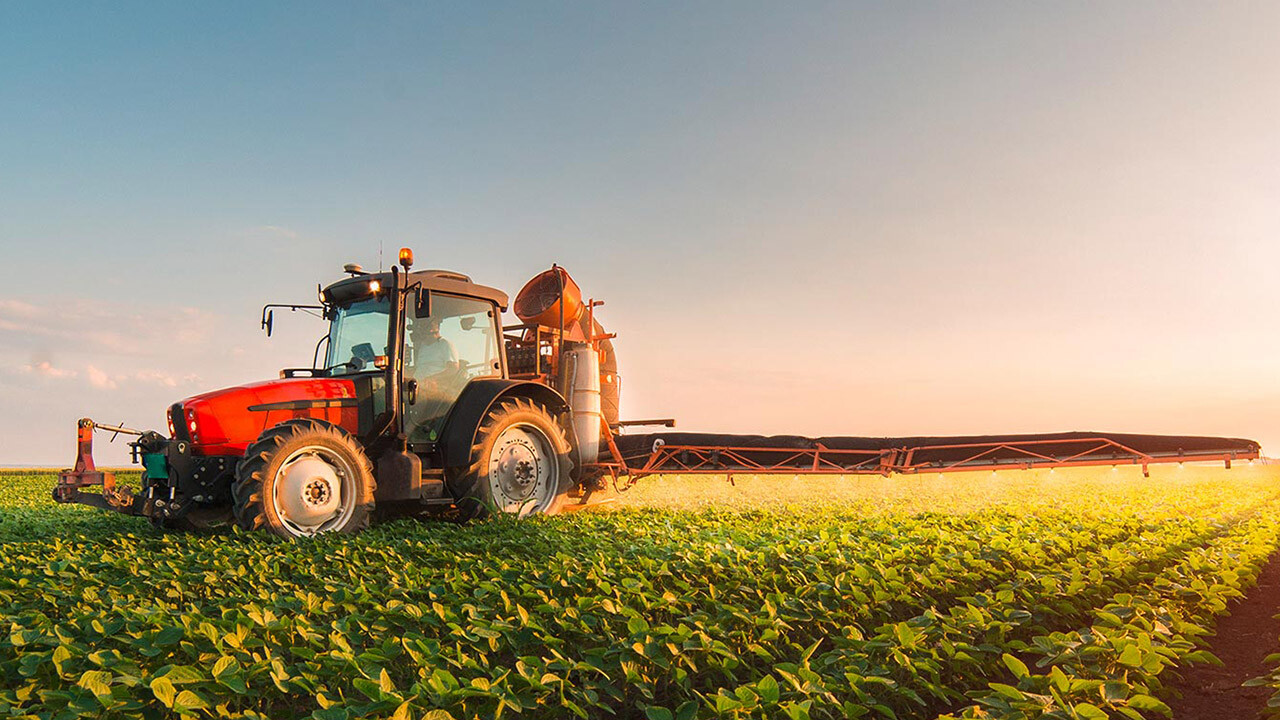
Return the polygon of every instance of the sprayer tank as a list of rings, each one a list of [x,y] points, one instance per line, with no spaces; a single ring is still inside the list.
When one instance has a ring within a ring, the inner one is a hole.
[[[587,463],[595,462],[599,455],[602,421],[599,355],[589,344],[576,344],[571,348],[566,348],[564,353],[567,359],[569,398],[573,427],[579,450],[581,462]]]

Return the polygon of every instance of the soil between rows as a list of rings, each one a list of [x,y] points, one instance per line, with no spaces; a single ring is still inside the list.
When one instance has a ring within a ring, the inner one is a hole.
[[[1175,720],[1256,720],[1265,708],[1272,691],[1265,687],[1242,687],[1245,681],[1268,673],[1272,669],[1263,661],[1267,656],[1280,650],[1280,621],[1274,617],[1280,610],[1280,553],[1276,553],[1259,574],[1258,584],[1243,598],[1228,608],[1229,615],[1221,617],[1207,649],[1224,662],[1222,666],[1202,664],[1179,670],[1180,678],[1168,685],[1181,696],[1168,700]]]

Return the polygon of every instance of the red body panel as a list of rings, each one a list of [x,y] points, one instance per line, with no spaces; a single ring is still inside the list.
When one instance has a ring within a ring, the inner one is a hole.
[[[289,419],[300,418],[314,418],[329,421],[353,433],[358,429],[355,384],[352,380],[325,378],[291,378],[256,383],[213,391],[190,397],[182,402],[186,421],[190,424],[193,414],[196,430],[192,438],[193,455],[243,455],[248,445],[255,441],[263,431]],[[270,407],[290,403],[296,407]]]

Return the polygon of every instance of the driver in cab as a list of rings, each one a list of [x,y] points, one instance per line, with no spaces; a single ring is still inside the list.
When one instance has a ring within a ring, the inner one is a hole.
[[[428,318],[411,326],[411,339],[414,349],[414,356],[412,364],[412,375],[421,383],[436,382],[454,372],[460,367],[457,351],[452,342],[440,335],[440,319]]]

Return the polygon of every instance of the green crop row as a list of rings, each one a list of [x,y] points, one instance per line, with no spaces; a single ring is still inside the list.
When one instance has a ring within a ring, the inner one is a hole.
[[[1095,612],[1092,624],[1075,630],[1037,636],[1029,643],[1015,645],[1004,659],[1010,677],[1004,682],[992,682],[987,691],[973,694],[977,702],[958,715],[965,718],[1084,720],[1109,717],[1139,718],[1170,713],[1167,705],[1157,697],[1162,695],[1161,672],[1191,662],[1217,662],[1197,641],[1210,631],[1209,621],[1254,583],[1264,561],[1276,551],[1280,522],[1269,509],[1239,523],[1212,544],[1192,550],[1180,563],[1114,597]],[[1032,673],[1025,661],[1033,661],[1037,672]]]
[[[1154,503],[1149,484],[1114,481],[1052,496],[1015,484],[986,510],[957,482],[951,501],[945,488],[932,488],[928,507],[858,501],[826,508],[706,510],[634,509],[519,522],[499,520],[468,524],[396,522],[357,536],[286,543],[239,532],[165,535],[136,520],[52,504],[49,475],[0,479],[0,715],[19,717],[523,718],[584,717],[648,718],[931,718],[941,713],[1031,717],[1034,702],[1053,710],[1055,682],[1065,712],[1156,712],[1159,672],[1169,664],[1199,659],[1194,641],[1220,605],[1246,585],[1276,542],[1279,501],[1271,483],[1217,479],[1169,482]],[[1038,659],[1045,676],[1024,669]]]

